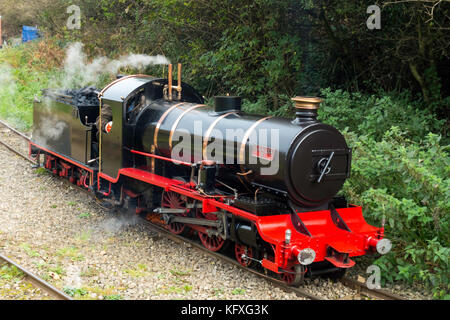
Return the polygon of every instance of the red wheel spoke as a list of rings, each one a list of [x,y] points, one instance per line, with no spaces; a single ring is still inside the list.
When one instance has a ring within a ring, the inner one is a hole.
[[[186,207],[185,202],[181,199],[181,195],[171,191],[167,192],[163,192],[161,204],[162,207],[168,208],[181,209]],[[168,228],[172,233],[177,234],[182,234],[187,229],[185,225],[182,223],[176,222],[168,224]],[[178,214],[181,216],[185,216],[187,214]]]
[[[246,267],[250,266],[252,262],[253,255],[253,251],[252,248],[244,245],[239,244],[235,244],[235,252],[236,260],[242,265]],[[245,255],[245,257],[242,256]]]
[[[198,231],[198,235],[202,243],[208,250],[215,251],[215,252],[221,250],[224,246],[226,242],[224,239],[219,236],[214,235],[210,236],[209,237],[207,233],[199,232]],[[211,220],[217,220],[216,216],[212,214],[205,214],[201,212],[197,212],[197,217],[199,218]]]

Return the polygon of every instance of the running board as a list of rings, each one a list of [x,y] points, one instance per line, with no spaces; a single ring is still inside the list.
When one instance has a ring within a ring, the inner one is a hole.
[[[170,214],[163,214],[162,218],[166,224],[175,223],[175,222],[180,223],[195,225],[209,226],[212,227],[219,227],[222,223],[218,220],[213,220],[194,218],[185,217],[169,215]]]

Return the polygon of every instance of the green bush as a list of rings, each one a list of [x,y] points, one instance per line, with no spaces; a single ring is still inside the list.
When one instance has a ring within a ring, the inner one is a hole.
[[[440,135],[444,131],[444,120],[438,120],[432,112],[424,106],[422,100],[413,100],[409,92],[372,95],[336,90],[325,89],[321,91],[324,101],[319,112],[319,119],[343,131],[348,143],[353,148],[351,177],[345,184],[342,191],[351,202],[363,206],[364,215],[368,222],[378,226],[384,218],[386,236],[393,240],[393,250],[388,255],[381,257],[374,262],[382,268],[383,281],[420,281],[429,286],[437,298],[448,298],[450,271],[449,257],[450,209],[450,162],[448,154],[448,138]]]
[[[415,141],[420,141],[430,132],[440,132],[446,120],[437,120],[436,116],[425,106],[424,102],[420,99],[413,101],[410,93],[406,91],[401,93],[382,93],[375,95],[367,95],[359,92],[351,93],[347,91],[339,90],[333,91],[329,88],[321,91],[321,95],[325,100],[319,111],[319,119],[342,130],[347,127],[351,131],[361,135],[366,135],[379,140],[392,126],[398,126],[411,139]]]
[[[397,127],[392,127],[386,131],[382,138],[378,141],[367,135],[360,135],[346,130],[345,134],[348,142],[353,149],[352,176],[345,184],[343,191],[352,202],[363,206],[366,219],[378,226],[382,218],[386,219],[386,234],[393,242],[393,252],[380,258],[376,262],[385,272],[381,273],[385,280],[421,281],[433,288],[436,297],[444,297],[449,291],[450,267],[449,258],[450,204],[448,200],[450,196],[450,163],[448,155],[448,146],[440,145],[440,136],[432,133],[427,134],[419,144],[405,137],[407,133],[402,131]]]
[[[61,60],[62,50],[58,48],[50,41],[43,41],[24,44],[17,47],[6,48],[0,51],[0,117],[7,120],[21,130],[28,130],[32,125],[32,107],[34,99],[41,96],[41,89],[47,88],[53,81],[60,71],[57,68]]]

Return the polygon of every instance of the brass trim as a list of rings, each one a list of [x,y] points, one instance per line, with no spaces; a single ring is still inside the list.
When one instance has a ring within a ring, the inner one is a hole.
[[[98,94],[103,96],[104,92],[108,89],[115,84],[124,80],[132,78],[145,77],[154,77],[150,75],[139,74],[135,74],[137,75],[130,75],[122,77],[113,81],[103,88],[101,92]]]
[[[320,104],[323,100],[319,98],[315,97],[304,97],[298,96],[291,99],[294,103],[294,107],[298,109],[305,109],[314,110],[319,108]]]
[[[182,67],[181,63],[178,63],[178,74],[177,72],[178,82],[177,89],[176,89],[178,92],[178,100],[181,100],[181,93],[182,89],[181,78]]]
[[[179,103],[172,106],[164,112],[160,119],[159,119],[157,124],[155,128],[154,137],[154,143],[155,148],[158,148],[158,136],[160,128],[163,122],[170,112],[179,106],[183,104],[183,102],[181,103]]]
[[[99,132],[99,172],[103,171],[102,170],[102,129],[101,131],[102,125],[102,116],[101,118],[102,112],[101,113],[102,107],[102,98],[103,94],[101,93],[98,94],[99,104],[99,127],[101,128],[97,128]]]
[[[238,113],[238,111],[234,111],[222,115],[216,119],[215,120],[210,126],[205,133],[203,142],[202,151],[203,158],[204,160],[208,160],[206,150],[207,152],[207,147],[212,131],[219,121],[223,119],[229,115]]]
[[[245,149],[247,141],[249,138],[254,129],[261,123],[266,120],[272,118],[271,116],[263,118],[262,118],[257,121],[247,130],[241,143],[239,157],[240,163],[241,161],[240,167],[242,172],[246,171],[245,170],[244,166],[245,156]]]
[[[201,104],[197,104],[199,105],[195,105],[187,109],[177,118],[172,127],[169,136],[169,146],[171,150],[172,148],[172,141],[173,135],[179,123],[184,116],[191,111],[200,107],[204,107],[207,105]]]
[[[152,157],[151,162],[151,172],[154,173],[155,173],[155,159],[156,158]],[[151,153],[154,154],[155,154],[155,145],[152,145],[151,148]]]
[[[168,97],[169,101],[172,101],[172,64],[169,64],[168,69]]]
[[[245,176],[250,174],[254,172],[251,170],[250,170],[244,173],[237,172],[236,174],[240,176]]]

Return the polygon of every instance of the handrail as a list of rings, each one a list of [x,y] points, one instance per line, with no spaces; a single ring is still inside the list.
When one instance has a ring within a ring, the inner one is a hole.
[[[125,148],[127,149],[132,153],[142,155],[148,157],[155,158],[161,160],[174,162],[174,163],[183,165],[187,166],[192,167],[194,164],[186,162],[179,160],[169,158],[153,154],[143,152],[131,149]]]

